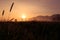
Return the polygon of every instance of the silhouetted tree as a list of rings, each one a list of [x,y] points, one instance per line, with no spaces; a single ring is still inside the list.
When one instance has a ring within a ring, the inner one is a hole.
[[[60,14],[56,14],[52,15],[53,22],[54,21],[60,21]]]
[[[15,19],[15,22],[17,22],[17,19]]]

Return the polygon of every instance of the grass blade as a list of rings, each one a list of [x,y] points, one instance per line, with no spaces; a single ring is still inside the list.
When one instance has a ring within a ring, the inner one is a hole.
[[[10,13],[12,9],[13,8],[14,2],[13,2],[10,8]]]
[[[2,12],[2,16],[4,16],[4,11],[5,13],[4,9]]]

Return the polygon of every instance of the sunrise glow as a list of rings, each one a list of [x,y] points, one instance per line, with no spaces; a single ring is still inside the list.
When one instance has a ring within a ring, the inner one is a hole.
[[[27,15],[23,14],[21,15],[22,21],[26,21],[26,16]]]

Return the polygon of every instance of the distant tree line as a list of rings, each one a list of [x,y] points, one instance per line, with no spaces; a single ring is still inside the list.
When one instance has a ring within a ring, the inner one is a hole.
[[[55,21],[60,21],[60,14],[56,14],[52,15],[52,20]]]

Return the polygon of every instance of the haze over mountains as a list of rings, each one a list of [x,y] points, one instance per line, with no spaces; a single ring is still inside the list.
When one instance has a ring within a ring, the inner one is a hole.
[[[56,22],[60,22],[60,14],[55,14],[51,16],[39,16],[28,19],[31,21],[46,21],[53,22],[51,21],[55,22],[54,21]]]
[[[27,20],[24,21],[35,21],[46,22],[60,22],[60,14],[54,14],[50,16],[44,16],[40,15],[35,17],[30,18]],[[14,19],[14,22],[18,22],[17,19],[13,18],[9,20],[3,20],[6,21],[11,21],[11,23]]]

